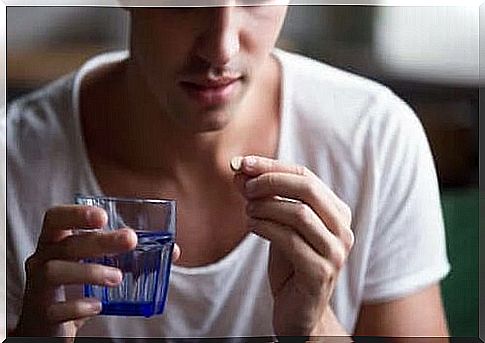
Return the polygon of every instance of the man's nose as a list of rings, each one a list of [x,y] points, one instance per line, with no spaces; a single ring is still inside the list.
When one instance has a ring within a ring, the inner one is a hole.
[[[225,6],[227,7],[207,8],[209,12],[207,19],[206,28],[198,39],[196,51],[199,57],[211,65],[216,66],[223,66],[229,62],[239,51],[240,47],[240,24],[237,15],[237,7],[231,6]]]

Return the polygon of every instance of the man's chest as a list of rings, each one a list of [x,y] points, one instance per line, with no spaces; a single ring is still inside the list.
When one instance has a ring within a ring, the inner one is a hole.
[[[176,242],[183,252],[176,264],[188,267],[200,266],[214,263],[228,254],[242,241],[248,232],[246,225],[245,201],[237,191],[229,186],[211,186],[209,191],[203,192],[197,190],[181,192],[171,185],[153,178],[140,176],[117,168],[113,168],[98,162],[94,171],[98,184],[104,194],[112,196],[169,199],[175,199],[177,203],[177,217]]]

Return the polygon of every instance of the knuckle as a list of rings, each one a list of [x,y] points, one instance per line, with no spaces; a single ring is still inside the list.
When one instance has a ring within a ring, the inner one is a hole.
[[[44,265],[44,277],[45,281],[49,284],[54,284],[55,282],[58,269],[58,262],[54,260],[49,260],[51,261],[47,261]]]
[[[348,229],[347,229],[343,231],[343,237],[342,241],[344,245],[345,249],[347,253],[350,252],[355,242],[355,236],[352,230]]]
[[[287,241],[288,239],[287,245],[289,250],[292,251],[296,251],[298,248],[298,235],[292,232],[290,232],[287,236]]]
[[[303,203],[297,205],[297,216],[299,220],[304,226],[308,226],[312,224],[312,211],[308,205]]]
[[[310,175],[310,171],[309,170],[306,166],[300,165],[295,165],[296,173],[299,175],[304,176],[308,176]]]
[[[52,208],[48,208],[45,213],[44,218],[48,218],[47,219],[54,217],[52,216],[56,216],[55,215],[58,210],[58,207],[50,207]]]
[[[320,264],[320,268],[319,273],[321,281],[324,284],[328,284],[328,283],[333,281],[335,274],[335,269],[334,265],[326,261],[325,262]]]
[[[337,204],[338,211],[341,215],[338,221],[338,235],[347,253],[350,251],[354,244],[355,239],[353,231],[351,229],[352,212],[350,208],[347,204],[341,202]]]
[[[317,181],[313,179],[309,179],[309,181],[305,183],[305,191],[309,194],[310,198],[314,200],[315,200],[322,196],[320,195],[322,194],[320,186]]]
[[[347,226],[350,226],[352,218],[352,213],[351,209],[346,203],[342,202],[341,203],[339,207],[340,212],[342,215],[344,219]]]
[[[335,207],[336,211],[337,211],[339,216],[339,220],[341,221],[343,226],[350,226],[352,219],[352,211],[349,205],[348,206],[345,202],[338,198],[336,198]]]
[[[80,301],[74,301],[71,306],[72,306],[72,316],[74,317],[78,317],[83,315],[84,309],[83,303]]]
[[[308,291],[311,297],[314,298],[320,298],[321,294],[325,292],[325,287],[326,285],[324,281],[319,277],[320,278],[315,278],[308,280],[307,284],[308,286]]]
[[[334,248],[332,254],[332,258],[333,266],[334,264],[336,270],[339,270],[344,266],[346,258],[346,254],[343,247],[339,248]]]
[[[38,263],[37,259],[35,255],[30,255],[26,260],[24,265],[25,269],[25,273],[30,274],[34,273],[37,268],[38,264]]]
[[[273,174],[267,174],[266,177],[266,182],[268,186],[269,189],[272,190],[276,187],[277,183],[277,179],[275,175]]]
[[[316,273],[318,278],[318,282],[321,284],[324,283],[322,284],[326,283],[330,276],[331,271],[328,263],[322,262],[323,263],[319,263],[318,268],[316,268]]]
[[[43,227],[49,226],[57,211],[57,207],[54,207],[47,209],[44,214],[43,221]]]

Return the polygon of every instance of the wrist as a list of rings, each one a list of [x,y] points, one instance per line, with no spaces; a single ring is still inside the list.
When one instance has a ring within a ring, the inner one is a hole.
[[[320,319],[310,333],[310,336],[314,337],[317,336],[323,337],[326,336],[336,336],[349,337],[350,335],[339,321],[335,315],[332,308],[329,306],[327,306]]]

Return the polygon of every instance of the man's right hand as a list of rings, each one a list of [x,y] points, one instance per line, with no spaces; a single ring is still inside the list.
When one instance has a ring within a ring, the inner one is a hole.
[[[95,231],[81,234],[73,234],[74,229],[98,229],[106,225],[107,216],[103,209],[91,206],[67,205],[52,208],[47,211],[44,217],[43,225],[36,250],[27,260],[25,264],[26,274],[26,285],[23,300],[22,311],[14,335],[27,336],[54,336],[75,337],[77,331],[87,319],[98,314],[101,310],[101,304],[99,300],[92,298],[83,298],[72,300],[61,301],[59,296],[63,285],[82,284],[90,284],[114,287],[122,281],[122,274],[119,269],[103,265],[79,262],[84,258],[100,256],[125,252],[136,248],[137,238],[135,232],[128,228],[110,232]]]

